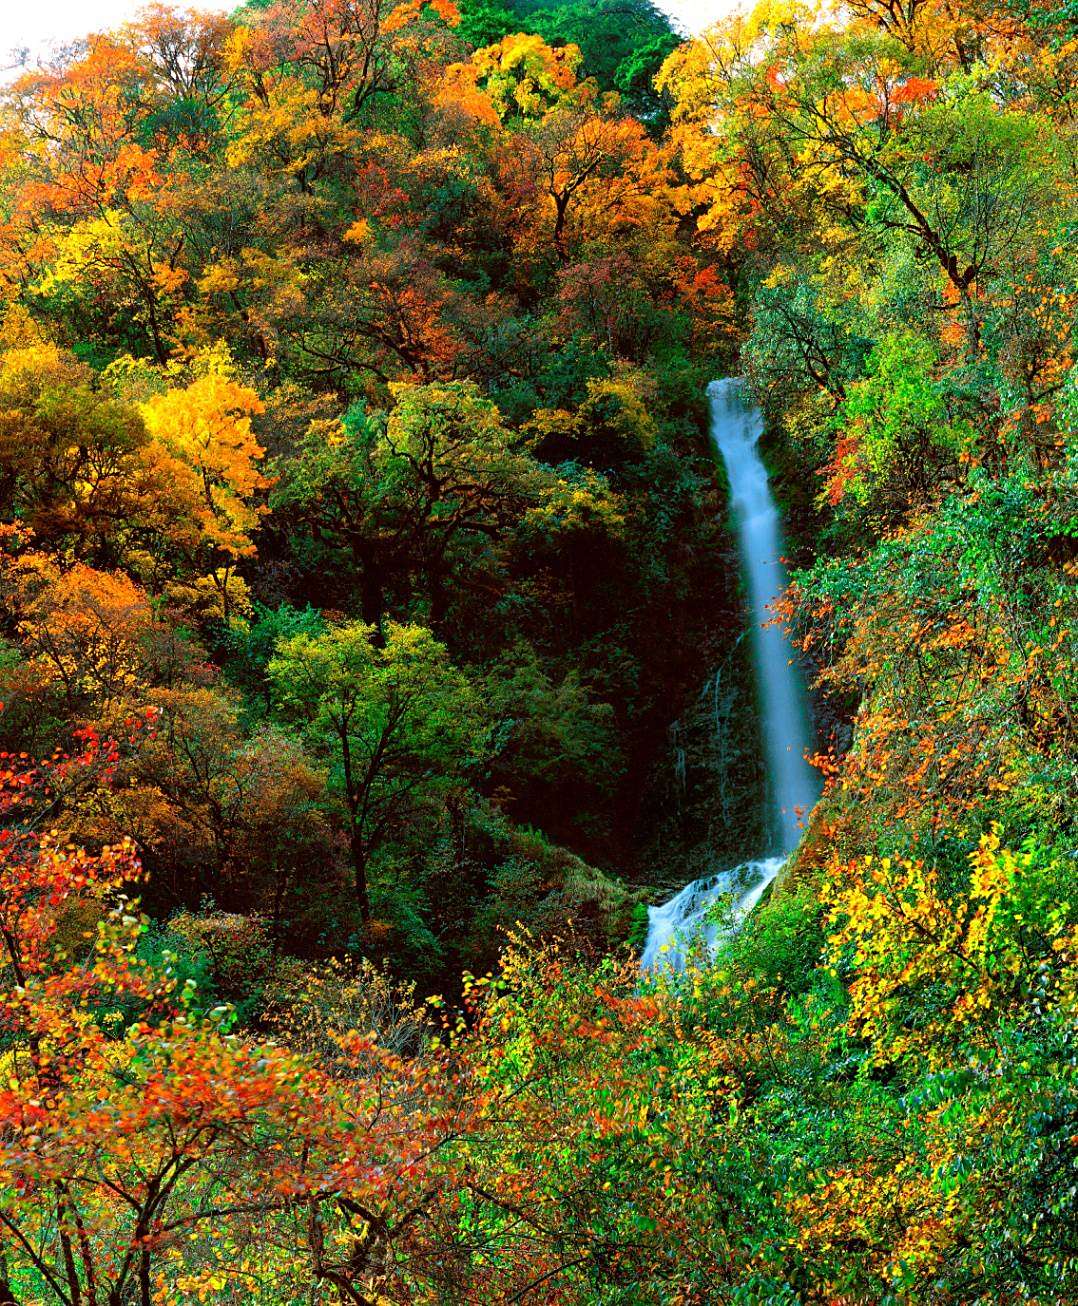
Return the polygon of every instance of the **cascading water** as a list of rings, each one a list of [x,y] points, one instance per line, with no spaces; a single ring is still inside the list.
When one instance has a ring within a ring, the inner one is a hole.
[[[817,774],[805,759],[811,737],[805,687],[784,629],[770,620],[769,605],[785,590],[788,580],[783,564],[780,519],[757,446],[764,426],[760,410],[747,402],[743,383],[735,378],[711,383],[712,434],[726,469],[749,600],[754,661],[761,711],[761,733],[764,747],[768,787],[769,831],[775,851],[788,856],[799,843],[802,822],[813,806],[819,793]]]
[[[747,398],[743,381],[733,377],[712,382],[708,390],[711,406],[711,434],[727,472],[733,521],[737,531],[751,615],[753,659],[757,683],[767,780],[767,825],[771,855],[694,881],[666,903],[649,909],[649,929],[641,961],[642,970],[683,969],[689,948],[714,945],[721,932],[735,928],[753,908],[799,841],[802,823],[820,792],[817,777],[805,758],[811,736],[805,688],[790,645],[781,626],[771,623],[770,604],[784,589],[788,581],[782,559],[780,520],[757,445],[763,429],[762,414]],[[725,916],[713,909],[720,898],[728,904]]]
[[[742,864],[730,870],[719,872],[691,882],[665,904],[649,908],[649,922],[647,938],[641,957],[641,971],[683,969],[687,953],[694,948],[712,948],[721,933],[735,929],[756,904],[783,864],[783,857],[772,857]],[[728,905],[725,912],[715,911],[715,905],[721,899]]]

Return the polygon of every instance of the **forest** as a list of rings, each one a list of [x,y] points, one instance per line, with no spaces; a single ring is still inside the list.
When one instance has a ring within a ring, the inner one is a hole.
[[[1073,0],[766,0],[688,39],[651,0],[249,0],[227,16],[153,4],[114,31],[87,36],[0,89],[0,1306],[502,1304],[1068,1303],[1078,1301],[1078,17]],[[691,879],[760,852],[766,778],[727,478],[708,441],[708,383],[739,374],[764,417],[761,448],[784,520],[791,582],[772,610],[809,682],[821,797],[773,884],[737,926],[721,898],[711,909],[715,946],[641,974],[649,910]]]

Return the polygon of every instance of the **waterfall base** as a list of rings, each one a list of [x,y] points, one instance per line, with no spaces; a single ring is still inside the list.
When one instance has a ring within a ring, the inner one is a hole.
[[[641,972],[683,971],[690,956],[697,951],[710,955],[719,940],[735,930],[757,903],[775,878],[785,859],[774,857],[745,863],[733,868],[693,881],[667,902],[650,908],[647,941],[641,960]]]

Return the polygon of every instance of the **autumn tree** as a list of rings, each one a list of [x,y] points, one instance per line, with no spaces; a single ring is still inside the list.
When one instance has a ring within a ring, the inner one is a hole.
[[[0,780],[0,940],[0,1021],[5,1041],[6,1085],[0,1097],[0,1233],[5,1291],[15,1301],[28,1292],[66,1306],[81,1301],[155,1300],[221,1291],[228,1282],[267,1284],[288,1296],[323,1283],[357,1301],[396,1263],[401,1291],[429,1273],[418,1216],[454,1183],[442,1152],[466,1122],[445,1056],[432,1051],[410,1065],[370,1036],[332,1020],[320,1030],[334,1051],[322,1066],[271,1043],[248,1043],[229,1033],[227,1012],[200,1012],[195,993],[137,955],[145,921],[124,891],[139,877],[130,843],[92,855],[66,845],[50,829],[57,803],[85,797],[89,787],[107,786],[119,751],[88,736],[79,751],[35,768],[5,755]],[[282,1259],[264,1237],[274,1223],[283,1237],[299,1231],[299,1246]]]
[[[298,932],[297,920],[317,918],[318,902],[304,902],[309,868],[318,864],[323,888],[330,894],[335,858],[325,815],[325,779],[292,734],[270,725],[249,732],[241,726],[239,704],[224,686],[178,686],[147,690],[144,700],[156,715],[156,726],[123,763],[124,784],[106,804],[107,830],[125,830],[138,841],[155,903],[195,907],[206,896],[227,911],[245,910],[266,919],[277,944],[287,928]]]
[[[153,617],[147,594],[123,573],[97,571],[79,562],[70,567],[58,566],[40,554],[22,550],[2,559],[0,582],[18,620],[18,632],[24,652],[61,694],[67,711],[75,719],[97,719],[131,701],[133,692],[142,680]]]
[[[191,563],[196,582],[211,587],[216,594],[217,615],[227,622],[234,603],[244,592],[236,574],[236,563],[255,552],[251,534],[264,510],[255,497],[268,485],[257,466],[265,453],[254,437],[250,420],[264,409],[255,391],[232,378],[226,359],[209,358],[202,372],[186,386],[167,389],[146,401],[141,408],[159,468],[188,510],[176,542]]]
[[[297,457],[289,461],[271,499],[281,524],[300,527],[322,569],[314,583],[326,585],[325,564],[347,572],[348,587],[359,587],[359,608],[367,624],[380,625],[394,598],[399,611],[417,589],[436,624],[444,620],[450,591],[455,588],[459,601],[473,588],[490,594],[501,583],[513,544],[540,522],[552,525],[563,512],[580,522],[590,514],[593,524],[616,525],[616,509],[605,483],[544,465],[528,450],[526,436],[507,427],[498,409],[472,382],[396,387],[395,404],[386,418],[353,407],[339,422],[318,422],[307,432]],[[573,452],[561,449],[554,461],[570,458]]]
[[[250,26],[237,29],[229,51],[229,66],[244,80],[247,96],[240,133],[229,153],[234,163],[260,156],[283,171],[307,193],[334,161],[345,166],[349,149],[356,144],[356,131],[372,101],[395,90],[408,38],[432,17],[455,23],[457,11],[451,2],[394,4],[387,0],[317,0],[299,15],[286,3],[269,4]]]
[[[42,546],[71,552],[87,561],[117,566],[129,544],[160,514],[152,500],[164,487],[145,458],[146,436],[139,412],[95,383],[91,369],[54,345],[40,339],[6,351],[0,360],[0,402],[3,406],[0,445],[3,473],[0,482],[0,498],[5,516],[27,525]]]
[[[379,627],[386,609],[387,591],[412,562],[408,549],[409,532],[406,520],[384,493],[378,471],[379,450],[382,439],[378,421],[357,406],[336,421],[316,421],[305,434],[295,456],[282,463],[281,474],[270,495],[275,524],[291,530],[303,541],[303,560],[324,585],[346,572],[348,586],[359,586],[361,617],[371,627]]]
[[[712,1292],[735,1281],[742,1270],[742,1212],[721,1204],[715,1174],[734,1184],[749,1177],[732,1153],[740,1090],[730,1072],[722,1040],[697,1036],[693,1012],[661,994],[640,991],[637,970],[608,959],[595,969],[576,964],[560,949],[536,953],[523,938],[515,937],[497,973],[468,986],[477,1027],[472,1053],[487,1105],[463,1145],[473,1175],[463,1236],[471,1252],[472,1280],[481,1296],[501,1291],[557,1293],[577,1302],[609,1290],[659,1302],[669,1290]],[[669,1251],[675,1245],[686,1249],[675,1267]]]
[[[541,494],[542,473],[502,422],[497,407],[483,397],[472,383],[459,383],[445,386],[401,387],[387,422],[380,461],[380,479],[384,494],[398,504],[427,577],[432,616],[436,622],[444,612],[446,583],[455,548],[491,548]]]

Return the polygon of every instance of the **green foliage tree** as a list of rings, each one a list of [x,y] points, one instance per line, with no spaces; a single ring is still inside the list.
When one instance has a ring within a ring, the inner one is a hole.
[[[663,105],[652,84],[663,62],[679,42],[666,14],[651,0],[564,0],[560,3],[540,0],[466,0],[461,6],[460,34],[476,47],[490,44],[515,31],[533,32],[553,45],[575,44],[583,54],[583,75],[594,79],[603,90],[619,92],[627,110],[647,121],[658,118]]]
[[[368,873],[372,858],[397,823],[415,814],[417,808],[445,793],[475,762],[485,732],[481,705],[469,680],[450,663],[446,649],[421,627],[388,624],[383,642],[376,644],[372,627],[356,622],[331,627],[318,636],[300,634],[282,641],[268,667],[276,698],[285,717],[302,724],[310,742],[331,761],[331,781],[343,808],[350,852],[356,901],[364,922],[371,919],[371,897]]]

